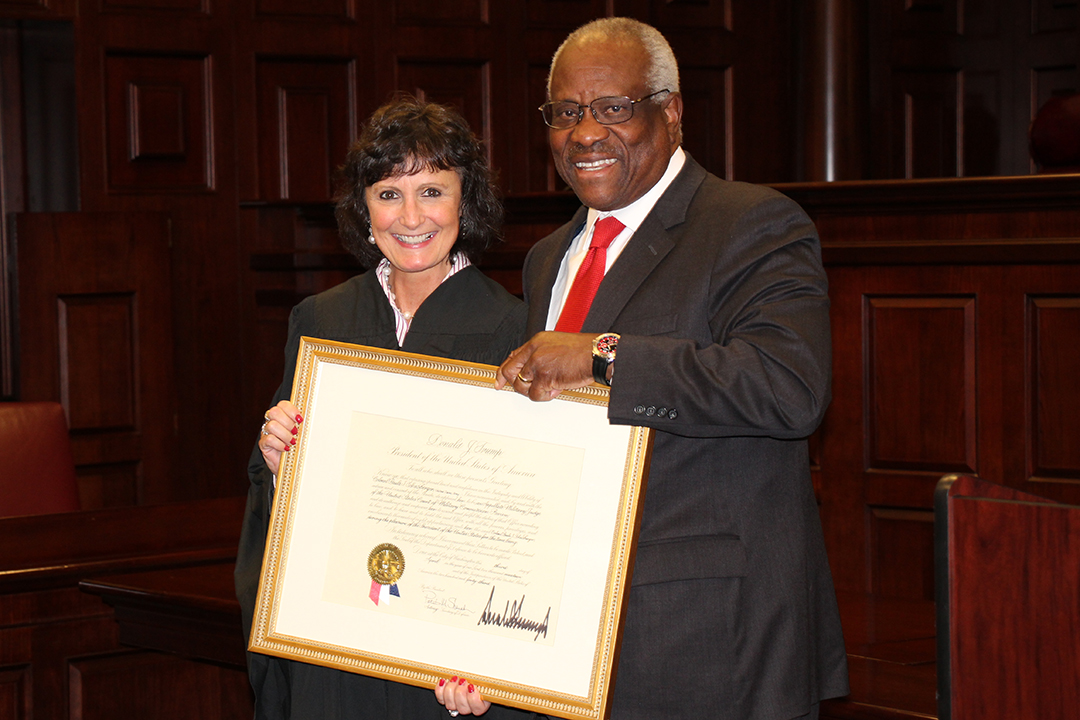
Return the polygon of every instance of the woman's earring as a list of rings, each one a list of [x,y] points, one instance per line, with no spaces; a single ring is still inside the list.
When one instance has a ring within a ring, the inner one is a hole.
[[[369,233],[368,242],[373,245],[376,243],[375,239],[374,239],[372,231],[370,225],[369,226]]]

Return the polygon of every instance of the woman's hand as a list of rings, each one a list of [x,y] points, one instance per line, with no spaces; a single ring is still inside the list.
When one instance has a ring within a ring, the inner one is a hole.
[[[264,414],[265,421],[262,427],[258,445],[266,463],[272,473],[276,476],[278,472],[282,453],[286,451],[296,443],[299,430],[299,425],[303,420],[295,406],[287,400],[283,400]]]
[[[490,708],[491,703],[482,699],[479,689],[475,687],[464,678],[455,677],[448,680],[440,679],[435,689],[436,698],[440,704],[444,705],[452,717],[460,715],[482,715]]]

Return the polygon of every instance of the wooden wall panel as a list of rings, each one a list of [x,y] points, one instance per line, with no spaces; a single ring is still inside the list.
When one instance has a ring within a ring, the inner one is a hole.
[[[731,68],[687,68],[681,72],[680,81],[684,98],[684,139],[683,146],[695,159],[721,176],[729,179],[734,177],[734,138],[732,96],[735,78]]]
[[[875,507],[871,506],[869,510],[869,554],[872,577],[870,583],[871,592],[879,597],[934,600],[934,583],[933,564],[924,561],[933,554],[933,511]]]
[[[492,136],[491,117],[491,67],[488,61],[459,58],[442,60],[425,59],[412,59],[406,57],[398,59],[398,87],[420,98],[451,105],[457,108],[468,122],[473,132],[487,143],[490,157]]]
[[[959,0],[889,1],[869,4],[868,28],[870,68],[868,94],[875,123],[871,131],[872,163],[870,178],[1018,175],[1035,172],[1028,153],[1028,128],[1037,110],[1053,93],[1080,90],[1080,39],[1077,32],[1077,3],[1048,0],[1005,0],[998,2],[963,2]],[[955,75],[955,83],[944,78]]]
[[[659,27],[703,27],[733,31],[732,0],[650,0],[650,22]]]
[[[108,12],[151,11],[184,14],[208,14],[211,0],[100,0],[102,10]]]
[[[84,720],[111,720],[115,718],[153,718],[157,720],[183,720],[187,718],[238,718],[250,716],[253,711],[246,674],[207,663],[196,662],[160,653],[123,651],[106,655],[80,658],[70,663],[70,703],[73,715]]]
[[[407,25],[422,25],[445,26],[476,24],[486,24],[489,19],[489,0],[460,0],[450,3],[439,0],[393,0],[395,23]]]
[[[30,705],[29,700],[31,684],[30,667],[26,665],[11,667],[4,667],[0,664],[0,717],[13,720],[28,720],[30,716]]]
[[[866,366],[867,466],[869,470],[911,470],[943,474],[953,471],[976,472],[976,410],[975,299],[971,297],[866,297],[866,301]]]
[[[1078,26],[1078,3],[1073,0],[1032,0],[1031,6],[1032,24],[1033,32],[1037,34],[1065,31],[1075,31]]]
[[[929,513],[937,480],[953,466],[969,466],[983,478],[1040,496],[1080,505],[1075,411],[1080,389],[1075,377],[1075,338],[1080,336],[1080,218],[1075,210],[1080,192],[1075,176],[1040,178],[783,186],[813,217],[823,240],[823,255],[829,276],[833,338],[833,399],[820,432],[820,506],[835,580],[840,589],[928,600],[933,561],[929,545]]]
[[[57,213],[16,215],[16,235],[19,241],[21,369],[20,396],[26,400],[58,400],[64,405],[73,437],[73,453],[82,478],[92,483],[79,491],[82,501],[136,498],[141,501],[159,501],[168,497],[168,478],[175,459],[172,336],[170,325],[162,320],[171,317],[170,270],[170,231],[165,216],[154,214]],[[109,492],[92,479],[99,476],[85,469],[103,464],[138,469],[113,475]],[[135,484],[122,489],[114,487],[120,476]]]
[[[893,12],[897,14],[900,26],[904,31],[937,34],[957,34],[962,32],[962,15],[965,4],[963,0],[904,0],[904,3],[895,2],[889,3]]]
[[[117,462],[84,464],[77,468],[77,478],[79,489],[80,508],[93,508],[116,507],[137,505],[139,501],[140,478],[142,474],[141,461]]]
[[[327,201],[333,196],[334,170],[343,161],[355,127],[355,67],[351,60],[331,60],[308,62],[288,59],[266,58],[257,62],[258,103],[257,124],[261,147],[260,161],[261,197],[266,200],[288,200],[296,202]]]
[[[525,107],[530,111],[524,114],[524,122],[527,127],[528,149],[523,158],[525,167],[519,172],[527,177],[527,189],[536,192],[566,191],[568,187],[556,170],[548,143],[548,129],[538,108],[547,100],[547,79],[549,68],[547,63],[530,65],[527,74],[528,98],[536,100],[535,105]]]
[[[1080,297],[1028,297],[1029,329],[1029,378],[1030,414],[1028,444],[1030,448],[1030,466],[1028,472],[1032,478],[1080,484],[1080,414],[1076,411],[1080,404],[1080,376],[1077,372],[1077,343],[1080,338]]]
[[[255,0],[255,15],[271,17],[298,17],[347,19],[351,20],[356,18],[356,0],[306,0],[302,3],[298,3],[291,0]]]
[[[107,429],[130,432],[136,430],[139,359],[136,347],[137,316],[135,292],[106,293],[61,294],[57,296],[57,326],[61,400],[66,410],[70,429],[75,433]]]
[[[531,0],[525,3],[526,26],[531,28],[546,27],[566,28],[565,36],[571,30],[596,18],[613,15],[612,0]]]
[[[903,142],[895,147],[893,159],[894,168],[902,171],[905,178],[950,177],[962,174],[961,158],[957,153],[961,97],[959,91],[961,77],[955,70],[941,69],[929,71],[897,71],[893,78],[893,125],[903,137]]]
[[[178,192],[207,190],[213,187],[213,148],[209,108],[210,97],[208,57],[169,57],[112,54],[106,58],[108,156],[110,188],[114,191],[131,192],[163,191]]]

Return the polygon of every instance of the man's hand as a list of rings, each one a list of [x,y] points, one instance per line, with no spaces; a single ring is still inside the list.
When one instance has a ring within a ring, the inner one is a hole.
[[[592,383],[592,343],[596,333],[581,333],[541,332],[513,352],[501,365],[496,376],[496,390],[510,384],[515,391],[535,401],[548,401],[559,395],[561,391],[584,387]]]

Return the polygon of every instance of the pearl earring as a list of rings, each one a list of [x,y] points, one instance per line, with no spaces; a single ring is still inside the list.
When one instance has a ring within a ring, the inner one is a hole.
[[[372,231],[370,225],[369,226],[369,231],[368,242],[373,245],[376,243],[375,239],[374,239]]]

